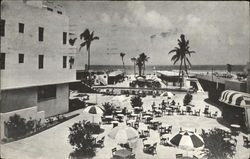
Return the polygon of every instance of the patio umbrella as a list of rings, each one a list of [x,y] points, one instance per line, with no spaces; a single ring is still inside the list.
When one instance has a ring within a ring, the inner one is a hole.
[[[162,97],[166,96],[171,98],[175,95],[171,92],[166,92],[168,91],[164,92],[159,96]]]
[[[181,132],[175,135],[170,141],[173,145],[177,146],[182,149],[187,150],[191,150],[200,149],[204,147],[204,142],[202,138],[202,137],[197,134],[193,132],[188,131],[184,131],[182,132]]]
[[[87,116],[84,117],[88,120],[89,120],[88,118],[90,115],[91,118],[92,116],[92,122],[97,122],[97,123],[102,120],[100,119],[97,121],[95,121],[95,117],[97,116],[98,118],[96,119],[101,118],[99,117],[103,114],[103,110],[102,107],[98,106],[89,106],[83,110],[83,114],[84,113],[88,114],[89,116]]]
[[[93,114],[103,114],[103,110],[102,107],[98,106],[89,106],[82,111],[88,113]]]
[[[125,144],[131,141],[135,141],[138,137],[138,133],[134,128],[127,126],[118,126],[114,128],[113,128],[109,134],[108,135],[110,138],[115,140],[120,144]]]

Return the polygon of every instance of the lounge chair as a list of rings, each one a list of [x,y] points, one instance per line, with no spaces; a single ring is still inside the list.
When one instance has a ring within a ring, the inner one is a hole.
[[[244,140],[243,146],[246,146],[248,148],[250,145],[250,140],[247,138],[249,137],[243,136],[243,142]]]

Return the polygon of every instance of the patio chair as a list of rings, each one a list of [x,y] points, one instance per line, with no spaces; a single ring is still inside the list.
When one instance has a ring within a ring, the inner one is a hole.
[[[150,131],[148,130],[144,130],[144,133],[146,137],[150,137]]]
[[[179,115],[181,114],[181,110],[180,109],[176,109],[176,114]]]
[[[143,150],[145,153],[152,154],[153,155],[157,153],[156,151],[157,143],[155,143],[151,146],[147,147]]]
[[[129,147],[126,149],[131,152],[133,151],[133,149]]]
[[[195,111],[194,115],[196,116],[200,116],[200,108],[199,111]]]
[[[160,143],[161,145],[165,145],[167,139],[168,141],[168,138],[163,138],[161,134],[160,136]]]
[[[194,155],[193,154],[193,159],[200,159]]]
[[[183,154],[176,154],[176,159],[179,159],[183,157]]]
[[[244,140],[243,146],[246,146],[248,148],[250,145],[250,140],[247,138],[249,137],[243,136],[243,142]]]
[[[214,118],[217,118],[218,112],[217,110],[214,114],[212,114],[213,119]]]
[[[180,115],[186,115],[186,111],[184,110],[183,109]]]
[[[139,128],[139,122],[137,120],[134,124],[134,128],[137,129]]]
[[[103,148],[104,146],[104,141],[105,137],[104,135],[101,139],[96,142],[96,146],[99,147]]]
[[[167,134],[172,133],[172,125],[170,126],[166,129],[166,133],[169,133]]]
[[[115,153],[117,150],[117,148],[113,148],[112,151],[112,156],[115,157]]]

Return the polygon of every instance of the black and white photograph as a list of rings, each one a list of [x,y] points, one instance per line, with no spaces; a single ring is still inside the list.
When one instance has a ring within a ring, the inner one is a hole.
[[[0,158],[7,159],[250,159],[250,35],[249,28],[250,10],[248,1],[133,1],[57,0],[1,0],[0,31]]]

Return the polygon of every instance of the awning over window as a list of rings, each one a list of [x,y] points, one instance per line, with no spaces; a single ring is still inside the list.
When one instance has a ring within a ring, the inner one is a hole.
[[[223,91],[219,100],[220,101],[222,102],[230,105],[243,107],[244,106],[250,106],[250,94],[236,91],[230,90],[227,90]]]

